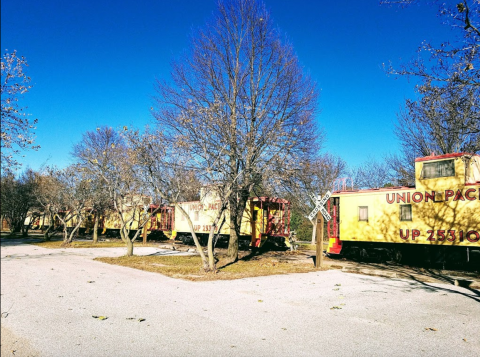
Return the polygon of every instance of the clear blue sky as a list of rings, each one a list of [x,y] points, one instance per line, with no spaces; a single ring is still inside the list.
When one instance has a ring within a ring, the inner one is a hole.
[[[202,26],[215,9],[216,0],[119,0],[75,1],[53,0],[1,0],[1,47],[25,56],[29,64],[27,71],[34,87],[24,97],[21,103],[28,106],[27,112],[39,120],[36,132],[36,143],[42,147],[38,152],[27,151],[22,163],[36,170],[44,163],[65,166],[72,162],[70,154],[73,145],[80,140],[82,133],[102,125],[117,127],[128,125],[142,127],[153,120],[150,114],[155,78],[169,78],[171,59],[189,46],[189,37],[193,28]],[[380,6],[377,0],[359,1],[265,0],[276,24],[289,37],[303,65],[321,89],[317,119],[326,132],[325,150],[340,156],[351,166],[359,165],[370,157],[381,159],[385,154],[397,151],[400,147],[393,133],[396,114],[406,98],[413,97],[414,82],[387,76],[382,69],[382,63],[400,64],[412,58],[423,39],[437,43],[452,35],[450,28],[442,25],[436,7],[416,6],[405,9]]]

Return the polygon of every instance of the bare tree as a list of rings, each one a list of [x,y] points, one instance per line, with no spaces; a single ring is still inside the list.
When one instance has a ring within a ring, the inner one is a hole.
[[[32,170],[27,170],[21,176],[16,177],[10,172],[4,173],[1,178],[1,210],[2,222],[5,218],[10,228],[10,232],[13,233],[21,231],[23,235],[27,235],[27,232],[24,227],[26,219],[31,209],[35,207],[36,201],[33,192],[33,187],[34,183],[32,177]]]
[[[27,65],[26,59],[23,56],[19,57],[15,51],[9,53],[7,52],[2,56],[1,65],[1,161],[3,170],[14,169],[21,165],[15,157],[20,154],[20,151],[26,149],[37,149],[40,147],[33,144],[34,138],[33,133],[37,119],[32,121],[28,119],[28,115],[24,112],[24,108],[20,106],[19,101],[22,95],[31,89],[30,78],[24,73],[24,69]]]
[[[406,100],[405,108],[397,115],[398,121],[396,126],[395,133],[402,146],[401,154],[392,155],[389,159],[390,167],[394,171],[399,182],[406,184],[414,184],[414,158],[430,155],[434,153],[438,155],[457,152],[480,153],[480,87],[454,86],[448,89],[423,85],[419,90],[421,97],[417,100]]]
[[[73,155],[78,159],[78,163],[84,173],[88,173],[95,180],[97,185],[103,185],[106,191],[120,226],[120,237],[127,247],[127,256],[133,255],[134,242],[140,234],[144,226],[148,223],[151,216],[155,214],[156,210],[151,211],[143,208],[151,203],[151,197],[145,194],[147,189],[142,179],[136,169],[138,165],[135,161],[135,155],[120,133],[109,127],[100,127],[95,131],[88,131],[84,133],[81,141],[73,147]],[[126,126],[122,131],[127,131]]]
[[[92,186],[90,180],[80,169],[77,165],[73,165],[55,173],[57,176],[57,181],[62,189],[60,193],[64,209],[64,214],[57,214],[57,215],[63,226],[64,244],[68,246],[78,234],[79,230],[85,219],[85,209],[87,204],[91,197],[91,190]]]
[[[226,213],[231,187],[231,183],[221,176],[218,166],[223,160],[218,159],[211,162],[204,160],[199,160],[194,156],[190,155],[190,144],[186,142],[172,142],[165,146],[166,139],[160,130],[151,130],[147,127],[143,135],[136,131],[129,131],[127,136],[129,145],[135,157],[136,171],[140,173],[147,187],[151,188],[154,194],[158,196],[163,200],[176,207],[186,219],[193,239],[203,263],[204,272],[216,272],[216,264],[213,242],[214,237],[221,229],[221,222]],[[212,218],[212,223],[207,245],[207,257],[204,253],[194,229],[192,219],[181,202],[192,198],[198,198],[202,201],[211,203],[213,201],[219,203],[218,208]],[[203,193],[202,197],[197,197],[201,187]],[[216,184],[205,186],[201,184],[207,182]]]
[[[438,15],[444,19],[445,24],[452,27],[457,37],[452,41],[445,41],[439,44],[425,42],[418,48],[418,55],[415,59],[396,68],[391,65],[386,67],[388,73],[395,75],[416,77],[422,82],[441,87],[445,84],[454,85],[480,87],[480,2],[476,0],[453,1],[430,1],[438,6]],[[380,3],[397,4],[405,6],[421,2],[418,0],[385,0]],[[434,63],[431,65],[427,65],[424,58],[423,53],[427,53],[429,57],[428,63]]]
[[[51,218],[50,226],[54,225],[55,220],[59,223],[62,228],[64,245],[69,245],[78,234],[79,229],[82,224],[85,217],[85,207],[90,195],[90,186],[88,180],[82,173],[77,166],[70,166],[61,170],[54,167],[46,167],[44,174],[37,174],[36,182],[34,192],[39,203],[43,208],[44,212],[48,212]]]
[[[318,148],[318,131],[313,120],[316,111],[317,93],[315,85],[304,73],[291,45],[282,39],[263,3],[256,0],[219,1],[213,20],[193,34],[190,51],[174,63],[172,71],[173,83],[158,81],[157,108],[154,115],[167,140],[166,145],[175,142],[188,143],[188,149],[200,168],[214,166],[220,176],[231,185],[231,193],[228,197],[230,216],[230,237],[228,255],[231,262],[238,259],[238,240],[243,212],[254,187],[268,176],[273,182],[278,176],[278,168],[282,167],[284,172],[292,172],[300,162],[308,161]]]
[[[387,155],[385,159],[387,165],[392,173],[392,180],[396,185],[405,186],[415,186],[415,159],[424,155],[419,155],[412,150],[412,147],[407,144],[402,143],[402,148],[401,153],[396,153]]]
[[[112,204],[107,191],[104,184],[103,179],[96,177],[93,179],[91,179],[91,195],[89,199],[88,205],[93,216],[93,222],[94,220],[92,235],[92,240],[95,245],[98,241],[98,233],[99,225],[101,217],[104,217],[108,212],[112,210]]]
[[[472,153],[480,151],[480,87],[465,87],[453,86],[447,89],[424,85],[419,90],[420,97],[417,101],[406,100],[405,110],[399,113],[396,134],[400,141],[405,144],[422,157],[428,155],[432,152],[443,154],[455,152],[468,152]]]
[[[358,189],[364,189],[379,188],[387,186],[392,185],[392,179],[393,175],[388,164],[386,160],[384,161],[378,161],[371,157],[357,167],[352,170],[351,176],[353,180],[354,187]]]
[[[292,228],[296,229],[301,226],[305,221],[312,225],[311,237],[312,235],[312,244],[315,244],[316,220],[308,221],[307,217],[315,206],[310,196],[324,195],[328,191],[333,189],[333,185],[336,179],[346,174],[346,164],[343,159],[330,153],[326,153],[306,162],[300,164],[294,175],[281,175],[282,183],[280,192],[273,189],[272,193],[284,196],[291,202],[292,212]],[[298,237],[305,240],[306,236]]]
[[[396,68],[390,64],[386,69],[388,73],[398,76],[412,77],[419,80],[416,88],[417,98],[413,100],[406,100],[405,107],[397,116],[396,134],[402,144],[402,153],[389,156],[388,162],[400,184],[414,184],[414,161],[416,157],[462,151],[474,153],[480,150],[480,31],[480,2],[476,0],[465,0],[463,1],[430,1],[438,7],[439,16],[444,19],[445,24],[452,27],[455,39],[437,44],[426,42],[422,44],[415,59]],[[388,0],[380,3],[397,4],[407,6],[420,1],[416,0]],[[429,54],[427,63],[424,54]]]
[[[43,225],[46,219],[48,224],[48,228],[43,231],[44,238],[47,242],[51,239],[51,235],[55,233],[55,217],[56,213],[55,206],[51,204],[52,198],[53,197],[52,190],[56,188],[55,182],[53,178],[49,175],[45,173],[37,172],[33,172],[34,181],[34,185],[33,194],[38,205],[43,213],[44,218],[43,219],[42,229],[46,228]],[[45,169],[42,170],[46,171]]]

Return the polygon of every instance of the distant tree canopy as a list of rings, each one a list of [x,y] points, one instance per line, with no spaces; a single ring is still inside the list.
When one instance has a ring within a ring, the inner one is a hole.
[[[352,170],[351,175],[353,182],[354,187],[358,189],[365,189],[387,187],[385,186],[391,185],[392,179],[392,173],[389,166],[386,162],[382,161],[375,160],[374,158],[369,158],[356,168]]]
[[[37,203],[33,194],[34,187],[33,172],[29,169],[17,177],[10,172],[3,172],[1,178],[1,204],[0,208],[2,220],[5,219],[9,225],[11,233],[22,231],[25,235],[24,224],[30,210],[36,207]]]
[[[480,153],[480,2],[476,0],[465,0],[463,1],[431,1],[432,5],[437,6],[439,15],[447,26],[451,26],[456,36],[454,40],[437,43],[423,42],[414,60],[403,64],[397,68],[391,65],[385,69],[391,75],[412,77],[418,80],[415,90],[417,94],[416,99],[407,99],[404,107],[398,114],[398,122],[395,132],[402,145],[402,154],[390,156],[391,169],[396,172],[396,176],[400,182],[411,184],[414,180],[414,157],[457,152]],[[407,0],[393,1],[385,0],[380,3],[406,6],[420,2],[417,0]],[[428,54],[428,62],[423,54]]]
[[[37,119],[31,121],[23,110],[26,109],[19,104],[22,95],[31,89],[30,78],[24,72],[25,67],[28,66],[26,60],[23,56],[19,57],[15,51],[9,53],[7,52],[3,54],[1,62],[1,158],[2,170],[13,169],[17,168],[20,164],[17,158],[21,151],[27,149],[32,149],[37,150],[39,146],[34,145],[34,131]]]
[[[383,0],[379,3],[394,5],[407,6],[418,3],[429,4],[437,7],[438,16],[444,20],[444,24],[451,27],[455,36],[454,40],[441,42],[436,44],[426,41],[422,43],[418,50],[418,55],[412,61],[402,64],[398,68],[391,66],[386,68],[390,74],[404,76],[413,76],[420,80],[420,85],[427,84],[434,86],[443,87],[447,90],[453,86],[480,86],[480,59],[479,55],[480,37],[480,2],[476,0],[465,0],[461,1],[455,0],[442,1],[436,0],[428,2],[417,0]],[[423,55],[428,54],[428,62]]]

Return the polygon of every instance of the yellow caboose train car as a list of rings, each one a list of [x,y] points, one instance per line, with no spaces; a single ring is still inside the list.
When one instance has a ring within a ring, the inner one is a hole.
[[[249,246],[257,248],[267,246],[274,248],[284,248],[289,247],[290,221],[290,205],[289,201],[283,199],[271,197],[251,197],[248,201],[243,215],[239,241],[239,245],[240,249],[248,249]],[[191,219],[193,224],[194,230],[201,243],[205,245],[218,208],[219,202],[210,196],[200,201],[187,202],[180,203],[180,206],[184,209]],[[177,206],[175,209],[175,229],[173,236],[187,244],[192,244],[193,240],[188,223],[186,218]],[[228,239],[230,234],[230,220],[228,209],[225,214],[225,220],[219,231],[215,231],[217,239],[216,244],[220,246],[224,246],[228,243]]]
[[[395,187],[361,190],[341,190],[333,193],[328,203],[328,208],[332,219],[328,224],[329,246],[326,252],[331,255],[341,254],[352,257],[368,257],[374,255],[384,255],[394,260],[417,259],[433,263],[466,263],[480,268],[480,156],[475,154],[454,153],[445,155],[423,157],[415,159],[415,187]]]

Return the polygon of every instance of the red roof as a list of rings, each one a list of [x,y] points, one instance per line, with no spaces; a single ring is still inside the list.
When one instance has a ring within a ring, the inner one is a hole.
[[[479,155],[467,153],[451,153],[449,154],[439,155],[435,155],[417,158],[416,157],[415,162],[419,162],[426,161],[443,159],[459,157],[468,155],[469,156],[479,156]]]

